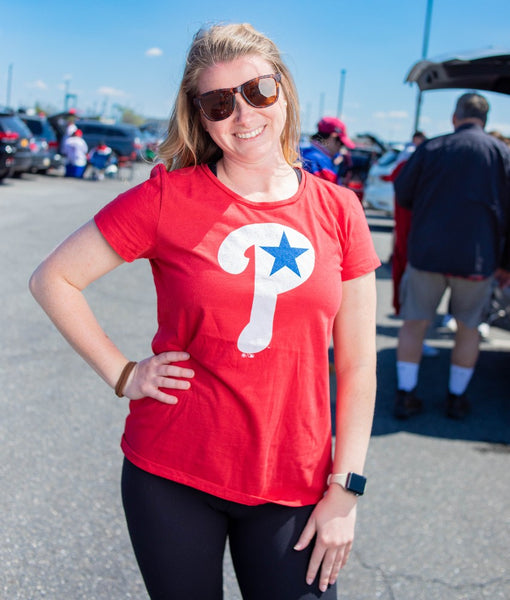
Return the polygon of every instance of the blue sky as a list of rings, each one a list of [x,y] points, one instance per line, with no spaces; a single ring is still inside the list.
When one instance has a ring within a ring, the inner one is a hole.
[[[350,134],[370,131],[388,140],[406,141],[412,133],[417,90],[403,81],[412,64],[421,58],[427,0],[257,0],[240,2],[232,0],[152,0],[148,3],[137,0],[90,0],[83,2],[52,0],[4,0],[0,26],[0,104],[5,104],[8,96],[8,73],[12,64],[10,95],[12,105],[33,106],[36,101],[63,109],[65,88],[76,94],[79,109],[109,112],[116,102],[144,115],[164,118],[168,116],[182,72],[184,57],[193,35],[201,26],[215,22],[249,22],[276,42],[294,76],[300,97],[304,131],[312,132],[321,114],[336,115],[338,110],[341,71],[345,70],[342,115]],[[465,50],[493,47],[510,48],[510,0],[434,0],[428,49],[428,57]],[[450,119],[455,100],[462,91],[438,91],[424,93],[420,125],[427,135],[437,135],[451,130]],[[510,96],[487,93],[491,108],[488,127],[510,135]]]

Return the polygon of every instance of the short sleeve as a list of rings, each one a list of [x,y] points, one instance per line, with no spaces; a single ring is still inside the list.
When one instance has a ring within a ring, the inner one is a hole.
[[[344,224],[345,228],[343,240],[342,280],[346,281],[352,279],[359,277],[375,270],[381,263],[376,253],[366,217],[360,202],[355,193],[350,193],[345,195],[348,200],[346,204],[345,220]]]
[[[110,245],[127,263],[139,258],[151,258],[155,246],[161,208],[162,186],[162,177],[166,172],[163,165],[157,165],[152,171],[149,179],[121,194],[99,211],[94,218],[97,227]]]

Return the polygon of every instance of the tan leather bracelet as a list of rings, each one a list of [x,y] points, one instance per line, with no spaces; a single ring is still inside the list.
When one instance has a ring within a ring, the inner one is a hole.
[[[115,387],[115,394],[119,397],[123,397],[124,395],[123,391],[128,378],[133,370],[138,363],[130,360],[124,367],[118,380]]]

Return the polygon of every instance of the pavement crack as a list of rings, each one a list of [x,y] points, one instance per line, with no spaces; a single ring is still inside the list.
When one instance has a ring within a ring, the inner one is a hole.
[[[485,581],[469,581],[457,584],[435,577],[430,578],[419,574],[412,574],[395,571],[390,571],[379,565],[373,565],[362,559],[360,552],[352,551],[355,557],[361,567],[366,570],[377,574],[379,579],[384,583],[389,600],[395,600],[396,597],[393,590],[394,585],[399,581],[405,581],[413,583],[439,585],[451,591],[461,592],[475,589],[482,590],[496,586],[510,585],[510,577],[494,577]]]

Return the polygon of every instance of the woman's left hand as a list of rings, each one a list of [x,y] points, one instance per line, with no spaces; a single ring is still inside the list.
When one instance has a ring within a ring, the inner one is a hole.
[[[316,539],[306,574],[306,580],[309,585],[313,583],[320,569],[319,588],[322,592],[326,591],[327,587],[335,582],[342,567],[346,564],[353,542],[356,517],[356,497],[351,493],[346,491],[336,484],[332,484],[323,498],[317,505],[311,515],[294,549],[299,551],[307,547],[316,534]]]

